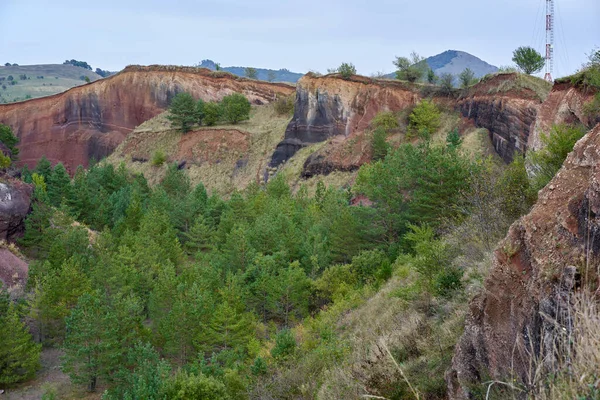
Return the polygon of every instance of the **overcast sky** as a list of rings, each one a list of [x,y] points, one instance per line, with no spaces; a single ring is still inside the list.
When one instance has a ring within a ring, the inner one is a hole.
[[[432,56],[449,49],[466,51],[496,66],[511,64],[512,51],[520,45],[530,45],[544,51],[544,0],[381,0],[377,1],[357,0],[131,0],[0,0],[0,62],[27,64],[59,63],[72,58],[89,62],[94,67],[117,71],[129,64],[163,64],[192,65],[204,59],[211,59],[225,66],[252,66],[305,72],[311,70],[323,72],[344,62],[354,62],[359,73],[367,75],[378,71],[393,72],[392,61],[396,55],[407,55],[413,50],[424,56]],[[555,76],[568,75],[579,68],[592,48],[600,45],[600,0],[557,0],[557,27]]]

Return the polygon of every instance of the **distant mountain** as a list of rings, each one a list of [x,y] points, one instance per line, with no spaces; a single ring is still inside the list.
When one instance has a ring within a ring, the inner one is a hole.
[[[426,58],[425,61],[432,70],[439,76],[445,73],[449,73],[455,76],[459,75],[463,71],[467,68],[470,68],[474,73],[476,78],[480,78],[488,74],[493,73],[498,71],[498,68],[466,52],[454,50],[448,50],[437,55]],[[395,73],[387,74],[386,77],[395,78]]]
[[[479,78],[491,73],[497,72],[498,68],[466,52],[453,50],[449,50],[440,54],[427,58],[426,61],[429,66],[438,76],[444,73],[449,73],[454,75],[458,75],[467,68],[469,68],[474,72],[475,77]]]
[[[304,74],[292,72],[286,69],[282,69],[276,70],[270,69],[256,68],[257,74],[257,79],[266,81],[269,80],[269,72],[274,73],[274,82],[285,82],[296,83]],[[246,67],[238,67],[233,66],[229,67],[220,67],[220,70],[226,71],[238,76],[245,76]],[[211,60],[204,60],[196,66],[213,70],[216,70],[216,63]]]

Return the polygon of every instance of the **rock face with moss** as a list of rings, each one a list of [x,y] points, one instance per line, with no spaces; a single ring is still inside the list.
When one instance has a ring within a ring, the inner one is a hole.
[[[450,399],[468,399],[473,393],[473,388],[491,380],[527,385],[531,381],[536,359],[546,359],[554,357],[553,351],[558,332],[572,329],[569,298],[575,288],[585,283],[597,287],[597,281],[585,282],[586,277],[596,274],[585,268],[600,255],[600,140],[600,124],[579,141],[554,178],[539,194],[539,200],[530,213],[513,224],[507,236],[496,249],[492,266],[481,293],[471,301],[464,333],[456,348],[452,368],[447,375]]]
[[[98,160],[110,154],[136,126],[164,111],[175,94],[185,91],[206,101],[216,100],[233,93],[242,93],[254,104],[268,103],[277,97],[290,95],[295,89],[290,85],[264,82],[240,78],[227,73],[215,72],[198,68],[154,66],[145,67],[130,66],[117,75],[90,84],[77,87],[60,94],[13,104],[0,105],[0,122],[10,126],[20,140],[20,163],[32,166],[44,155],[53,163],[62,162],[71,172],[79,165],[87,166],[91,158]]]

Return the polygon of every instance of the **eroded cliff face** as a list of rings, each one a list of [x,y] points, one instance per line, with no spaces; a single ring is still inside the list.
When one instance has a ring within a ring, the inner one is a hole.
[[[451,399],[469,399],[471,385],[493,380],[505,381],[516,379],[518,384],[526,384],[532,381],[533,357],[547,360],[557,336],[556,330],[568,330],[572,327],[569,318],[569,296],[586,274],[586,264],[600,255],[600,157],[600,125],[598,125],[578,142],[553,180],[540,192],[538,201],[529,214],[523,217],[512,225],[507,236],[495,251],[493,263],[482,292],[471,301],[464,333],[456,348],[452,370],[446,375]]]
[[[314,143],[321,142],[337,136],[338,142],[366,129],[374,116],[381,111],[397,111],[410,107],[418,102],[420,98],[419,91],[415,86],[399,81],[377,80],[356,76],[349,80],[344,80],[337,76],[318,77],[311,74],[307,74],[299,80],[297,85],[294,117],[286,129],[284,140],[278,145],[272,157],[270,166],[275,167],[286,161],[301,148]]]
[[[117,75],[52,96],[0,106],[0,122],[9,125],[20,139],[20,164],[34,165],[44,154],[52,163],[63,162],[71,172],[79,165],[87,166],[90,159],[100,159],[110,154],[133,128],[164,111],[173,96],[184,90],[203,100],[217,100],[234,92],[243,93],[254,105],[267,103],[282,95],[287,96],[294,92],[294,87],[285,84],[271,83],[240,78],[227,74],[197,68],[152,66],[146,67],[130,66]]]
[[[485,128],[489,131],[495,150],[506,162],[510,162],[515,151],[523,153],[527,150],[527,145],[531,130],[542,102],[542,98],[532,90],[519,84],[521,77],[517,74],[499,74],[481,82],[471,88],[467,95],[458,100],[457,107],[463,116],[473,120],[477,126]]]
[[[564,123],[567,124],[581,124],[590,127],[600,122],[600,115],[593,117],[584,113],[584,105],[593,99],[595,92],[591,89],[586,90],[580,87],[576,87],[569,83],[557,83],[553,87],[548,97],[539,108],[535,122],[532,127],[531,134],[528,139],[527,146],[528,149],[538,149],[542,146],[541,139],[541,134],[549,132],[552,125]]]

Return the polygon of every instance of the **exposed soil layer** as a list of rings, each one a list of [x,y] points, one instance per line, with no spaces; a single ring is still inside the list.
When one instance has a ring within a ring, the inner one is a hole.
[[[294,92],[294,87],[286,84],[264,82],[236,77],[232,75],[198,68],[151,66],[147,67],[131,66],[116,75],[52,96],[0,106],[0,122],[9,125],[20,139],[20,165],[26,164],[31,167],[44,155],[53,163],[62,162],[71,172],[79,165],[87,166],[91,159],[100,159],[110,154],[134,127],[164,111],[176,93],[185,91],[206,101],[218,100],[226,95],[236,92],[244,94],[254,105],[267,103],[282,95],[287,96]]]
[[[495,379],[506,383],[513,379],[526,386],[531,380],[533,359],[547,359],[554,356],[552,352],[557,330],[572,328],[569,318],[569,297],[575,287],[588,278],[587,284],[597,285],[593,271],[587,269],[600,257],[600,158],[600,124],[578,142],[553,180],[540,192],[538,201],[530,213],[513,224],[507,236],[496,249],[492,266],[481,293],[471,301],[464,333],[456,348],[452,369],[447,376],[451,399],[470,399],[472,385]]]

